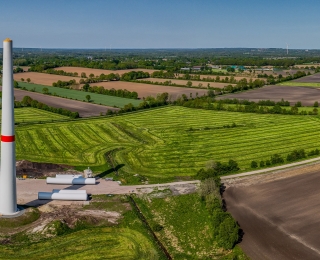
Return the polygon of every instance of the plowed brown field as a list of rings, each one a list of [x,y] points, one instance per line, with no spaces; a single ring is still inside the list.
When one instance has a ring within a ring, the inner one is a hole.
[[[238,222],[244,233],[242,241],[240,245],[247,255],[253,260],[268,260],[273,259],[286,260],[297,259],[295,260],[306,259],[311,260],[320,258],[319,222],[320,210],[319,198],[320,194],[319,183],[320,179],[319,170],[319,165],[305,167],[306,171],[302,168],[289,170],[283,173],[271,173],[274,177],[270,179],[270,174],[266,174],[265,182],[263,183],[264,175],[258,176],[246,177],[240,180],[240,185],[237,185],[237,180],[227,188],[223,195],[226,202],[227,209],[234,217]]]
[[[117,81],[113,82],[102,82],[91,84],[91,86],[103,86],[104,88],[111,89],[111,88],[118,89],[126,89],[130,91],[136,91],[138,94],[140,99],[141,98],[149,96],[153,96],[155,97],[158,93],[162,93],[166,92],[171,96],[171,100],[175,99],[183,94],[185,94],[189,97],[191,92],[193,97],[196,97],[196,92],[200,96],[207,94],[208,89],[200,89],[190,88],[176,87],[156,85],[128,82],[120,81]]]
[[[315,101],[320,101],[320,89],[315,88],[299,87],[293,87],[273,85],[269,85],[261,88],[256,89],[239,93],[229,94],[218,97],[216,99],[228,99],[226,98],[232,99],[234,98],[242,100],[248,100],[257,102],[260,100],[270,100],[278,102],[282,99],[289,101],[293,106],[296,102],[301,101],[303,106],[312,106]]]
[[[23,73],[18,73],[14,74],[14,80],[19,81],[21,81],[21,78],[25,78],[24,79],[26,83],[26,79],[29,78],[31,79],[31,83],[43,85],[52,86],[53,81],[54,82],[56,82],[59,80],[63,81],[67,81],[75,79],[77,83],[81,79],[78,77],[74,77],[58,75],[49,74],[45,73],[31,72],[25,72]]]
[[[320,73],[317,73],[309,76],[303,77],[292,81],[296,82],[311,83],[320,83]]]

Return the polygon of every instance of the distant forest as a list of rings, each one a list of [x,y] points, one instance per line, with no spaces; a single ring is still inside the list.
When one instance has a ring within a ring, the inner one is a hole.
[[[31,66],[33,71],[43,71],[47,69],[63,66],[71,66],[92,68],[113,70],[130,69],[150,69],[165,70],[175,72],[179,72],[181,68],[196,66],[201,66],[205,70],[207,64],[218,65],[259,66],[272,66],[284,68],[296,65],[305,64],[320,63],[320,50],[312,50],[290,49],[288,55],[286,49],[274,48],[259,49],[251,48],[228,48],[206,49],[46,49],[14,48],[14,65],[19,66]],[[2,64],[2,50],[0,53],[0,67]]]

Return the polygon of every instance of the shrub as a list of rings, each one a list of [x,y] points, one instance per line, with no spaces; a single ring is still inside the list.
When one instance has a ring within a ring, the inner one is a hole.
[[[229,213],[225,213],[225,218],[219,227],[218,240],[218,245],[226,249],[232,249],[236,242],[238,241],[239,237],[238,235],[239,231],[239,227],[235,221]]]
[[[256,161],[252,161],[251,164],[251,168],[257,168],[258,167],[258,163]]]
[[[284,160],[279,154],[275,154],[271,156],[271,164],[276,164],[285,162],[284,161]]]
[[[287,156],[286,160],[290,162],[291,161],[293,161],[301,159],[306,158],[306,155],[304,149],[299,149],[301,150],[295,150],[289,154]]]
[[[302,104],[299,100],[295,105],[295,107],[301,107],[302,105]]]
[[[319,149],[314,149],[316,150],[312,150],[308,153],[308,157],[309,156],[319,155],[320,152]]]
[[[154,232],[158,232],[162,230],[164,227],[162,225],[158,224],[154,224],[152,228]]]
[[[266,166],[270,166],[271,164],[270,160],[266,160]]]
[[[264,161],[260,161],[260,167],[264,167],[265,166],[265,162]]]

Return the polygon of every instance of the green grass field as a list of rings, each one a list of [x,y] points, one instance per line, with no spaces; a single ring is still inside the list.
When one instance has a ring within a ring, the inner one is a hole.
[[[50,122],[58,120],[65,120],[70,119],[69,117],[54,113],[38,109],[36,108],[25,107],[21,108],[15,108],[14,110],[15,122],[18,123],[39,122]],[[1,112],[0,114],[0,120],[1,118]]]
[[[122,148],[114,153],[115,166],[119,166],[121,172],[130,183],[138,183],[137,177],[133,177],[134,174],[144,175],[149,178],[149,182],[160,182],[171,181],[182,176],[192,176],[210,160],[226,162],[230,159],[236,160],[242,170],[249,170],[251,161],[257,161],[269,159],[275,153],[285,156],[295,149],[305,149],[307,153],[312,149],[320,148],[320,118],[316,116],[301,116],[245,113],[218,111],[200,110],[181,107],[165,107],[158,109],[112,117],[83,120],[71,122],[48,123],[39,125],[21,126],[16,128],[16,150],[18,159],[24,159],[37,162],[46,162],[68,164],[78,166],[90,166],[105,165],[105,153],[112,150]],[[237,127],[231,128],[223,128],[224,125],[236,123]]]
[[[140,233],[132,229],[110,228],[104,227],[106,228],[100,228],[88,229],[57,237],[36,243],[31,243],[25,246],[0,246],[0,259],[16,259],[20,258],[25,259],[109,259],[138,260],[141,253],[145,254],[152,253],[153,247],[152,243]]]
[[[146,195],[142,198],[135,197],[135,200],[143,214],[147,219],[150,226],[160,225],[163,229],[155,233],[164,245],[173,259],[247,259],[238,247],[233,250],[225,250],[218,246],[213,236],[214,230],[211,216],[206,208],[205,202],[201,200],[199,194],[191,194],[175,196],[168,196],[164,198],[158,198]]]
[[[306,87],[310,87],[319,88],[320,87],[320,83],[316,83],[308,82],[310,83],[300,82],[289,81],[287,82],[283,82],[276,85],[287,86],[295,86]]]
[[[91,99],[90,103],[100,104],[108,106],[116,106],[121,108],[130,103],[131,103],[136,106],[140,104],[141,102],[140,100],[136,100],[132,99],[118,97],[99,94],[69,89],[67,89],[42,85],[23,82],[19,82],[19,87],[24,87],[28,90],[34,89],[36,91],[34,92],[43,93],[43,88],[48,88],[49,92],[49,93],[58,95],[62,97],[72,98],[73,99],[87,102],[86,99],[86,95],[90,95]]]

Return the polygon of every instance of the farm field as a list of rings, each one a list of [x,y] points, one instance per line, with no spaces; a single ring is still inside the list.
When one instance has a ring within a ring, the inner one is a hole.
[[[66,72],[77,72],[79,76],[80,76],[82,72],[86,73],[87,77],[91,74],[93,74],[96,76],[98,76],[102,74],[108,74],[112,73],[116,74],[117,73],[121,76],[122,74],[127,73],[131,71],[138,71],[149,72],[150,74],[158,70],[146,69],[137,68],[135,69],[115,70],[94,69],[92,68],[73,67],[57,67],[59,68],[55,68],[55,70],[62,70]]]
[[[57,108],[62,108],[67,109],[74,112],[78,112],[81,117],[99,116],[101,111],[105,114],[106,110],[120,110],[117,108],[104,106],[80,101],[73,100],[52,96],[42,94],[35,92],[28,91],[22,90],[15,88],[14,93],[16,100],[21,101],[24,96],[30,96],[31,98],[48,105]],[[0,89],[1,91],[1,86]]]
[[[189,97],[190,93],[192,93],[193,97],[196,97],[196,92],[200,96],[207,94],[208,90],[206,89],[202,89],[190,88],[167,86],[147,84],[130,82],[120,81],[115,81],[111,82],[102,82],[89,84],[92,86],[102,86],[107,89],[112,89],[110,88],[119,89],[126,89],[130,91],[135,91],[138,93],[138,97],[141,98],[145,97],[150,96],[156,97],[160,92],[160,94],[166,92],[171,96],[171,101],[179,97],[183,94],[185,94]]]
[[[41,121],[42,122],[49,122],[57,120],[65,120],[70,119],[69,117],[50,112],[42,110],[35,108],[28,107],[24,107],[22,108],[15,108],[14,110],[15,122],[18,123],[37,122]],[[1,113],[0,115],[0,120],[1,118]]]
[[[297,102],[301,101],[303,106],[313,106],[315,101],[320,101],[320,92],[317,88],[296,87],[292,87],[276,85],[270,85],[260,88],[243,92],[239,93],[228,94],[221,96],[216,97],[216,99],[232,99],[234,98],[242,100],[248,100],[257,102],[260,100],[270,100],[278,102],[282,99],[287,100],[293,105]]]
[[[157,109],[113,117],[83,120],[72,122],[66,122],[16,127],[17,158],[38,162],[45,162],[67,164],[77,166],[96,166],[105,164],[105,153],[111,150],[115,166],[119,168],[121,182],[127,183],[139,183],[139,178],[133,175],[138,174],[148,178],[150,183],[166,182],[195,175],[200,168],[204,167],[206,162],[210,160],[226,162],[230,159],[236,160],[243,171],[250,169],[251,160],[259,161],[269,159],[271,155],[277,153],[284,156],[296,149],[303,149],[307,152],[320,147],[320,118],[315,116],[293,116],[228,112],[190,109],[182,107],[166,107]],[[223,125],[230,125],[234,123],[238,126],[233,128],[224,128]]]
[[[309,83],[320,83],[320,73],[318,73],[304,77],[293,80],[293,82]]]
[[[29,90],[35,89],[34,90],[39,93],[43,93],[43,88],[48,88],[49,92],[49,93],[58,95],[62,97],[65,97],[76,100],[88,102],[86,100],[86,95],[90,95],[91,99],[90,103],[98,104],[101,105],[112,106],[123,107],[128,104],[131,103],[134,105],[139,105],[142,101],[138,100],[124,98],[93,93],[83,91],[68,89],[47,86],[35,84],[31,84],[23,82],[19,82],[19,87],[24,87]],[[45,95],[49,97],[51,96],[49,95]],[[66,99],[65,102],[69,102]]]
[[[99,258],[108,259],[124,259],[133,260],[138,259],[143,252],[145,255],[151,254],[155,251],[151,242],[140,233],[134,230],[126,228],[125,229],[115,228],[96,228],[92,229],[88,229],[45,240],[41,242],[27,244],[29,246],[8,246],[0,245],[0,259],[11,259],[24,258],[31,255],[33,259],[46,259],[50,258],[59,259],[93,259]]]
[[[277,85],[286,86],[292,86],[307,87],[320,88],[320,73],[316,73],[316,74],[311,75],[300,78],[290,81],[286,82],[282,82]]]
[[[282,172],[261,175],[242,178],[238,181],[234,179],[227,188],[223,194],[226,203],[227,209],[238,222],[244,233],[240,246],[251,259],[280,259],[284,260],[299,259],[319,259],[320,246],[320,242],[318,238],[319,212],[319,201],[320,191],[318,185],[320,180],[319,173],[319,164],[308,166],[304,168],[292,169]]]
[[[17,73],[13,74],[15,80],[20,82],[22,77],[26,82],[27,77],[31,79],[31,83],[49,86],[53,86],[52,85],[53,82],[57,82],[58,80],[65,81],[76,80],[76,82],[79,82],[80,78],[78,77],[74,77],[59,75],[50,74],[46,73],[30,72],[26,72],[22,73]]]
[[[209,83],[211,87],[218,88],[223,88],[227,85],[230,85],[228,84],[230,83],[226,83],[208,82],[204,82],[200,81],[190,80],[192,82],[192,86],[194,87],[198,87],[200,83],[201,85],[202,83],[202,88],[207,88],[207,84]],[[187,85],[188,81],[188,80],[170,79],[152,78],[147,78],[143,79],[139,79],[139,80],[146,81],[159,82],[163,83],[164,82],[171,81],[171,83],[174,83],[180,85]],[[236,85],[234,84],[230,84],[231,85]]]

